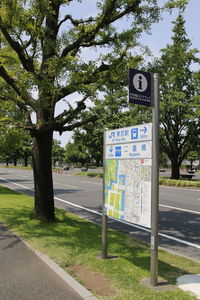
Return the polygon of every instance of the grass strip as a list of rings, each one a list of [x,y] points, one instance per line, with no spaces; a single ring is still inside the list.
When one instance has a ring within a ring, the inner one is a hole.
[[[149,270],[150,266],[150,253],[149,246],[145,243],[126,235],[113,230],[109,230],[109,253],[117,256],[119,258],[112,260],[100,260],[95,257],[100,253],[101,245],[101,227],[86,220],[65,212],[64,210],[56,209],[57,222],[53,223],[45,223],[38,220],[29,219],[33,208],[33,198],[16,192],[0,186],[0,221],[7,225],[13,231],[27,241],[34,247],[40,251],[46,254],[59,264],[63,268],[73,265],[81,265],[88,266],[90,270],[99,274],[103,274],[110,280],[111,286],[115,293],[110,296],[97,296],[101,299],[108,300],[145,300],[149,299],[153,300],[162,299],[188,300],[196,298],[178,289],[171,291],[154,291],[140,284],[140,280],[150,276]],[[165,280],[174,285],[177,277],[184,274],[199,273],[200,268],[200,264],[179,256],[173,255],[162,250],[159,250],[159,278]]]
[[[171,179],[164,177],[160,177],[159,180],[159,184],[162,185],[172,186],[181,187],[188,187],[199,188],[200,186],[200,180],[179,180]]]
[[[79,172],[75,172],[74,174],[79,176],[83,176],[94,177],[103,178],[103,173],[95,172],[86,172],[83,171]]]
[[[8,166],[4,165],[0,165],[0,167],[6,168],[21,169],[28,170],[32,170],[32,167],[30,166],[18,166],[10,165]]]
[[[164,177],[160,177],[159,180],[159,184],[162,185],[172,186],[181,187],[188,187],[199,188],[200,186],[200,180],[175,180]],[[73,174],[80,176],[85,176],[94,177],[103,178],[103,174],[102,173],[94,172],[76,172]]]

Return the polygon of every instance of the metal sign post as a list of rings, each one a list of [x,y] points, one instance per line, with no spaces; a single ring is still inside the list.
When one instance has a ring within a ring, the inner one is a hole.
[[[107,259],[107,228],[108,218],[106,214],[105,201],[105,133],[104,133],[103,150],[103,197],[102,214],[102,244],[101,255],[102,259]]]
[[[151,275],[150,282],[152,286],[157,286],[158,266],[158,217],[159,195],[159,75],[156,73],[152,74],[153,80],[153,104],[152,106],[153,110],[152,135],[153,133],[152,142],[152,176],[151,189],[152,196],[151,219]]]

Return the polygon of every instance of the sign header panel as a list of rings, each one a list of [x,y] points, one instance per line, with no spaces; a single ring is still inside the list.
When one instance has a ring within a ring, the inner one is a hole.
[[[146,158],[151,158],[151,148],[152,146],[151,141],[143,141],[145,142],[132,143],[122,144],[118,144],[106,145],[106,151],[105,158],[108,159],[125,159]]]
[[[129,71],[129,103],[132,103],[147,106],[152,106],[151,84],[151,73],[147,72],[145,72],[130,68]]]
[[[106,135],[105,144],[107,145],[114,144],[131,143],[135,142],[148,141],[152,140],[152,123],[148,123],[146,124],[142,124],[135,126],[124,128],[116,129],[108,131],[106,131]]]

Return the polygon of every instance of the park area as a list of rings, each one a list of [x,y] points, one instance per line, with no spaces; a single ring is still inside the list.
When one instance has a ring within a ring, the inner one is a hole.
[[[6,225],[16,234],[26,241],[34,248],[46,254],[57,263],[65,270],[74,276],[84,285],[88,288],[100,299],[111,299],[115,300],[130,299],[138,300],[147,299],[173,299],[188,300],[196,298],[189,294],[180,290],[176,285],[176,281],[179,276],[187,274],[199,274],[200,264],[180,256],[174,255],[163,250],[159,249],[159,265],[158,269],[159,283],[157,287],[151,289],[148,285],[148,280],[150,276],[150,249],[148,244],[132,237],[113,230],[109,230],[109,247],[108,251],[112,258],[105,260],[100,259],[101,243],[101,227],[81,218],[66,212],[60,209],[56,209],[56,217],[57,221],[54,223],[43,222],[30,218],[33,208],[33,198],[13,191],[1,186],[0,189],[0,221]],[[94,284],[98,281],[98,285]]]

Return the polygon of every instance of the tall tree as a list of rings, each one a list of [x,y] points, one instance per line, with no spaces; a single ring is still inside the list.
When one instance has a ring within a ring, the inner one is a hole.
[[[198,89],[200,83],[199,79],[200,71],[192,71],[192,64],[197,62],[198,66],[200,61],[197,57],[198,49],[191,49],[191,40],[187,37],[185,29],[185,21],[181,12],[180,12],[174,24],[173,30],[174,34],[172,38],[172,44],[161,50],[162,54],[161,58],[157,61],[157,65],[154,71],[158,71],[160,73],[161,83],[161,149],[167,154],[172,166],[172,172],[171,177],[174,179],[179,179],[180,175],[180,167],[183,161],[189,152],[196,148],[196,146],[200,141],[200,124],[199,113],[200,115],[199,102],[200,98]]]
[[[76,3],[76,11],[83,11],[82,6],[87,5],[87,1],[65,0],[1,0],[0,9],[0,32],[1,36],[0,63],[0,75],[6,86],[0,98],[3,101],[13,101],[21,112],[21,121],[18,125],[29,131],[33,139],[33,164],[35,191],[35,213],[36,217],[47,220],[55,220],[51,160],[52,149],[53,131],[63,132],[68,131],[94,120],[97,116],[93,116],[88,119],[81,119],[80,112],[86,109],[88,99],[91,94],[98,93],[100,87],[109,81],[110,75],[116,72],[120,72],[121,64],[129,48],[133,48],[137,44],[136,40],[142,31],[148,29],[152,22],[157,20],[159,11],[156,0],[108,0],[96,1],[97,7],[97,12],[95,16],[83,18],[78,18],[70,13],[72,7]],[[97,59],[84,60],[82,52],[86,49],[100,49],[105,48],[104,54],[97,55]],[[73,104],[66,103],[62,112],[56,116],[55,111],[57,104],[68,96],[74,97]],[[117,21],[128,16],[129,18],[130,29],[124,30],[119,30]],[[77,102],[77,93],[82,97]],[[31,116],[33,110],[35,114],[35,119]],[[178,2],[183,2],[186,0],[179,0]]]
[[[64,158],[64,154],[65,150],[64,149],[61,145],[61,142],[54,139],[53,142],[52,152],[52,156],[53,166],[55,167],[57,162],[58,163],[61,164],[63,162]]]

